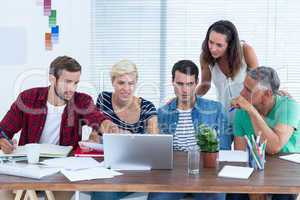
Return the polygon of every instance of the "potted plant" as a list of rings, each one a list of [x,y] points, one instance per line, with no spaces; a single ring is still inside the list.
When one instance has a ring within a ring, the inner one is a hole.
[[[201,156],[203,165],[203,167],[208,168],[213,168],[217,166],[217,161],[219,149],[219,141],[218,136],[215,129],[203,124],[201,124],[198,128],[198,130],[196,136],[197,144],[200,148],[201,152]]]

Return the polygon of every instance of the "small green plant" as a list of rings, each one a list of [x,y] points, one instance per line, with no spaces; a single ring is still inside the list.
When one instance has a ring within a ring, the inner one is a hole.
[[[196,135],[197,144],[201,149],[202,152],[218,152],[219,150],[219,140],[216,131],[212,128],[206,125],[202,124],[200,125],[199,125],[197,134]]]

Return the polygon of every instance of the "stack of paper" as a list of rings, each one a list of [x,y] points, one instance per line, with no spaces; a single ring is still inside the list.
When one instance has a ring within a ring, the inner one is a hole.
[[[65,157],[69,154],[72,149],[72,146],[62,146],[51,144],[39,144],[40,146],[40,156],[43,157]],[[1,149],[0,152],[0,157],[11,157],[26,156],[26,145],[24,146],[18,146],[14,151],[12,154],[5,154]]]
[[[235,151],[226,150],[222,150],[220,151],[219,152],[219,161],[236,162],[248,162],[248,153],[245,151],[239,151],[235,150]]]
[[[51,168],[43,166],[35,165],[31,165],[23,163],[7,163],[5,164],[0,164],[0,174],[14,175],[17,176],[26,177],[31,178],[40,179],[43,177],[51,175],[56,173],[59,172],[60,169],[56,168]]]
[[[300,163],[300,154],[289,154],[291,155],[280,156],[279,158],[290,161],[298,163]]]
[[[39,179],[45,176],[51,175],[56,173],[60,171],[64,175],[71,181],[89,180],[93,179],[106,178],[113,178],[114,176],[123,175],[121,173],[111,170],[104,168],[104,162],[100,163],[92,158],[86,157],[68,157],[66,158],[57,158],[44,160],[44,161],[40,163],[45,165],[32,165],[24,163],[10,163],[0,164],[0,174],[12,175],[26,177]]]
[[[254,169],[252,168],[247,167],[233,166],[225,165],[219,173],[218,176],[221,177],[235,178],[242,179],[248,179],[252,173]]]

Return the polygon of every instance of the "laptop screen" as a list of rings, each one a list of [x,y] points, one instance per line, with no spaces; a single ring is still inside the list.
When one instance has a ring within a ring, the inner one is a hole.
[[[136,170],[159,169],[173,169],[173,135],[153,134],[104,134],[103,136],[104,158],[105,166],[113,169],[128,170]]]

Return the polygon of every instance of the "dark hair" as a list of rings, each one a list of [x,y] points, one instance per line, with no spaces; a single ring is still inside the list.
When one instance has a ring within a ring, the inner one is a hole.
[[[172,81],[174,81],[175,76],[175,72],[178,71],[184,74],[189,75],[195,75],[195,79],[197,83],[198,79],[199,71],[197,65],[193,62],[189,60],[182,60],[175,63],[172,69]]]
[[[242,50],[237,30],[233,23],[229,21],[225,20],[221,20],[212,24],[208,29],[205,39],[202,44],[202,52],[200,56],[200,60],[205,62],[209,64],[210,65],[214,65],[216,61],[216,59],[212,57],[208,46],[209,36],[212,31],[225,35],[228,46],[226,51],[228,59],[228,63],[230,72],[230,77],[234,77],[239,71],[242,63]]]
[[[58,79],[62,73],[63,69],[64,70],[71,72],[76,72],[80,71],[81,73],[81,65],[74,59],[70,57],[66,56],[59,56],[51,62],[50,67],[49,74],[53,75]]]
[[[247,73],[251,78],[255,80],[260,84],[265,87],[272,90],[273,94],[278,94],[278,92],[280,85],[280,80],[277,73],[273,68],[262,66],[261,66],[247,72]]]

